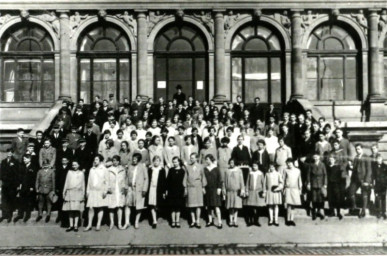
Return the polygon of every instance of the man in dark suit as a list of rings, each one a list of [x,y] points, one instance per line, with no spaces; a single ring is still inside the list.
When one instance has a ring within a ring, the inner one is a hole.
[[[193,127],[192,130],[192,139],[193,145],[197,145],[197,146],[199,150],[199,153],[200,151],[203,147],[203,141],[201,136],[199,135],[198,134],[198,129],[195,127]]]
[[[58,168],[62,163],[62,158],[65,157],[71,162],[71,161],[74,157],[74,155],[73,150],[68,147],[69,146],[69,142],[67,139],[63,139],[62,142],[62,147],[61,147],[57,150],[56,157],[56,168]]]
[[[78,168],[85,171],[85,179],[87,183],[87,180],[88,176],[92,163],[94,154],[92,150],[88,147],[85,139],[82,138],[78,140],[80,146],[79,147],[75,152],[75,156],[76,156],[79,162],[80,167]]]
[[[362,209],[359,214],[359,218],[363,218],[366,214],[366,210],[368,202],[368,196],[372,180],[372,173],[371,162],[369,158],[363,154],[363,148],[361,144],[357,144],[355,147],[356,153],[357,154],[354,159],[353,164],[353,170],[349,189],[350,201],[351,202],[350,209],[350,214],[353,214],[354,210],[356,206],[356,191],[361,187],[362,199]]]
[[[33,165],[31,155],[27,154],[23,156],[23,164],[21,164],[20,169],[21,178],[20,183],[21,183],[20,196],[19,206],[17,218],[16,216],[13,222],[17,222],[19,219],[23,219],[23,222],[27,222],[31,216],[31,212],[35,206],[36,196],[35,186],[36,178],[38,167]]]
[[[141,96],[137,95],[136,98],[136,100],[132,103],[131,108],[131,112],[132,110],[131,114],[133,115],[134,111],[137,110],[137,113],[140,118],[142,117],[145,106],[142,101]]]
[[[260,104],[260,98],[258,97],[256,97],[254,101],[254,105],[250,108],[251,117],[253,125],[254,124],[256,124],[257,119],[259,119],[263,122],[265,118],[264,117],[265,113],[264,112],[264,108],[262,104]]]
[[[349,140],[343,137],[343,131],[340,129],[336,129],[335,133],[336,135],[336,140],[339,141],[340,147],[342,150],[343,148],[343,154],[344,152],[345,156],[350,157],[351,155],[351,148]]]
[[[383,159],[379,152],[376,156],[376,161],[373,165],[372,167],[374,174],[373,176],[374,188],[376,196],[376,201],[378,213],[377,216],[378,218],[382,217],[387,220],[386,209],[386,201],[387,179],[387,166],[384,162],[383,164]]]
[[[63,223],[65,219],[64,214],[62,210],[63,202],[63,190],[65,183],[67,174],[70,169],[71,169],[70,164],[70,160],[67,155],[63,155],[60,159],[58,159],[61,163],[57,165],[55,172],[56,186],[55,185],[56,191],[57,196],[58,194],[58,199],[57,203],[58,209],[58,215],[56,221],[57,224],[60,220]]]
[[[43,132],[39,130],[36,133],[36,137],[34,138],[30,138],[30,142],[34,143],[35,148],[34,148],[36,153],[40,152],[40,150],[43,146],[44,142],[43,137]]]
[[[231,154],[231,158],[234,159],[236,165],[239,166],[251,166],[251,158],[250,153],[247,147],[243,145],[243,136],[239,135],[237,139],[237,146],[234,147]],[[244,181],[246,184],[249,170],[249,168],[244,168],[242,167],[242,169]]]
[[[258,143],[258,150],[254,151],[252,156],[252,160],[254,163],[258,163],[259,169],[260,170],[265,174],[268,171],[270,162],[270,157],[266,149],[266,145],[265,141],[261,139],[262,140],[258,140],[257,145]]]
[[[59,129],[60,129],[60,126],[58,125],[54,125],[52,134],[50,136],[51,144],[54,148],[59,149],[61,147],[62,143],[62,139],[64,138],[64,134],[61,133]]]
[[[97,136],[93,131],[93,125],[90,123],[88,123],[87,126],[87,131],[84,135],[84,138],[86,142],[86,144],[88,148],[91,152],[96,153],[98,146],[98,140]]]
[[[176,86],[176,88],[177,92],[173,95],[173,99],[176,100],[177,105],[182,104],[183,104],[186,99],[186,97],[184,93],[182,91],[182,87],[180,84]]]
[[[16,138],[12,140],[12,148],[14,152],[14,157],[17,161],[21,162],[22,161],[22,157],[24,154],[26,150],[28,142],[28,139],[24,137],[24,130],[21,128],[20,127],[17,131],[17,136]]]
[[[8,223],[11,222],[13,213],[15,209],[15,202],[18,188],[20,185],[20,178],[21,176],[19,170],[19,162],[15,159],[13,150],[8,148],[7,153],[7,157],[1,162],[1,166],[0,171],[1,169],[0,179],[2,182],[1,197],[1,201],[2,217],[0,218],[0,222],[7,218]]]

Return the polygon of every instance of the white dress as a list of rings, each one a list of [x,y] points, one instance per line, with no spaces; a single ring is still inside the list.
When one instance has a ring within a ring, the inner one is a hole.
[[[108,206],[108,202],[106,196],[104,199],[103,194],[107,192],[107,188],[108,172],[106,168],[103,164],[100,164],[100,165],[96,167],[92,167],[89,174],[88,182],[86,191],[87,197],[87,207],[104,207]]]
[[[148,202],[149,205],[156,206],[157,202],[157,189],[159,173],[162,167],[160,166],[158,167],[151,167],[152,169],[152,176],[148,178],[152,179],[150,181],[149,193]]]

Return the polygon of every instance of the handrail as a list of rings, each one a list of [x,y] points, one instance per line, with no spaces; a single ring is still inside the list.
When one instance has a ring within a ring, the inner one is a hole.
[[[49,110],[49,111],[42,119],[38,121],[34,127],[32,129],[29,134],[30,137],[34,137],[37,131],[43,131],[43,132],[49,128],[52,123],[52,122],[59,112],[60,108],[61,109],[63,101],[62,99],[58,99],[54,104]]]

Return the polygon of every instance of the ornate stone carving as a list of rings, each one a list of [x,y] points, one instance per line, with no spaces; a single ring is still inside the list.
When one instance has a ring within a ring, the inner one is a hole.
[[[159,11],[150,11],[148,17],[148,36],[156,24],[167,17],[168,16],[164,13],[160,14],[162,13]]]
[[[175,16],[177,20],[182,20],[184,15],[184,11],[181,9],[180,9],[176,11]]]
[[[105,20],[107,16],[107,14],[106,10],[102,9],[98,11],[98,15],[101,19]]]
[[[129,15],[129,12],[125,10],[123,14],[117,14],[116,17],[123,20],[129,27],[133,34],[136,35],[136,21],[133,17],[133,15]]]
[[[224,25],[225,33],[227,33],[234,25],[238,20],[240,18],[240,14],[238,13],[234,15],[233,11],[230,10],[227,15],[224,16]]]
[[[260,19],[262,15],[262,10],[260,9],[255,9],[253,13],[253,19],[257,20],[261,20]]]
[[[55,33],[59,36],[60,34],[60,21],[58,17],[56,15],[54,11],[52,11],[47,13],[35,16],[35,17],[44,21],[48,23],[52,28]]]
[[[291,22],[288,15],[288,11],[284,10],[282,14],[280,13],[274,13],[273,18],[285,28],[290,33],[291,26]]]
[[[80,15],[80,13],[79,12],[75,12],[74,15],[70,16],[70,27],[71,31],[70,33],[70,37],[71,39],[76,30],[85,19],[89,17],[89,15],[88,14],[84,15]]]
[[[351,14],[350,16],[356,19],[357,23],[361,26],[363,30],[367,31],[368,25],[367,19],[365,17],[363,13],[363,10],[359,10],[359,13],[355,14]]]
[[[4,24],[9,20],[13,17],[9,14],[1,15],[1,12],[0,15],[0,27]]]
[[[382,32],[387,25],[387,10],[383,10],[380,15],[379,18],[378,26],[379,32]]]
[[[20,15],[22,19],[28,19],[29,17],[29,11],[24,9],[20,10]]]
[[[308,10],[307,13],[308,14],[302,15],[302,21],[301,26],[305,29],[316,19],[318,18],[318,14],[312,14],[312,11],[310,10]]]
[[[340,10],[338,9],[334,9],[331,11],[330,18],[332,20],[337,20],[337,19],[340,14]]]
[[[201,21],[201,22],[213,36],[214,34],[214,22],[212,18],[211,12],[204,13],[206,12],[202,11],[201,12],[200,14],[193,14],[194,16],[195,17]]]

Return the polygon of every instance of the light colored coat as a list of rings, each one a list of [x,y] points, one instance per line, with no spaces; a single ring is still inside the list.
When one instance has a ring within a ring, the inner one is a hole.
[[[128,191],[126,201],[126,205],[130,206],[134,206],[138,210],[145,209],[145,201],[146,197],[145,193],[148,191],[149,181],[148,173],[147,169],[144,164],[139,163],[136,166],[132,165],[128,166],[127,177]],[[135,179],[133,181],[135,168],[137,168]]]
[[[207,185],[207,181],[204,172],[203,166],[197,163],[195,163],[195,164],[187,166],[187,171],[184,178],[183,182],[183,186],[186,188],[187,192],[187,201],[186,203],[187,207],[202,207],[203,205],[203,189]]]

